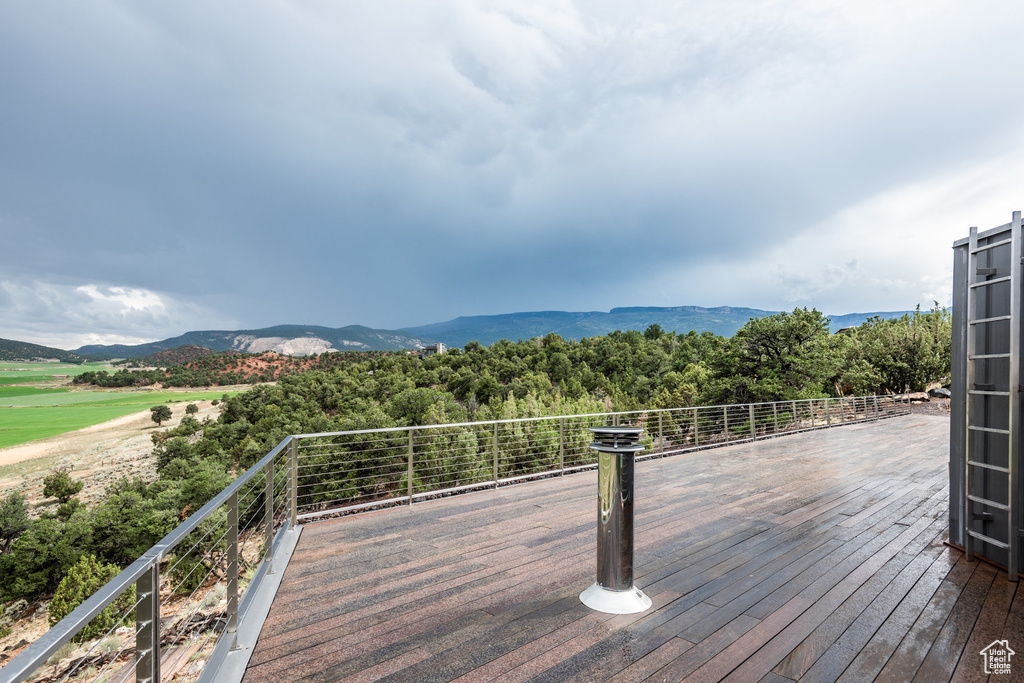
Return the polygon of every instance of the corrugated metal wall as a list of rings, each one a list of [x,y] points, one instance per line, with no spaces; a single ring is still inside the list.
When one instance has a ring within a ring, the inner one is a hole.
[[[1010,381],[1010,360],[1006,358],[979,358],[979,356],[1009,353],[1011,336],[1010,319],[975,325],[974,389],[995,392],[991,394],[968,395],[968,333],[969,239],[961,239],[954,244],[954,266],[950,449],[950,543],[963,547],[966,540],[965,513],[966,497],[967,407],[970,400],[971,424],[981,428],[969,431],[974,461],[1004,468],[1008,467],[1010,457],[1009,436],[997,432],[1009,428],[1009,396],[995,395],[1017,389]],[[973,319],[995,318],[1010,314],[1011,282],[1007,281],[975,288]],[[993,501],[1006,501],[1009,497],[1007,474],[976,467],[972,475],[972,494]],[[995,539],[1008,539],[1011,532],[1006,514],[972,501],[975,516],[973,530]],[[1011,248],[1007,245],[978,252],[976,266],[985,278],[992,280],[1010,276]],[[1010,223],[978,234],[978,246],[1009,240],[1011,227]],[[976,553],[1005,566],[1008,558],[1007,550],[976,540]],[[1019,445],[1021,420],[1019,414],[1013,429],[1013,443]],[[1014,468],[1020,467],[1020,448],[1013,447]],[[1020,561],[1019,570],[1024,571],[1024,561]]]

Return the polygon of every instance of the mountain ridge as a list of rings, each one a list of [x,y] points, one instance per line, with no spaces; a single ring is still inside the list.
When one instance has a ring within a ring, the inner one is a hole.
[[[352,325],[336,328],[314,325],[300,325],[284,324],[264,328],[240,330],[212,330],[192,331],[165,340],[137,345],[87,345],[74,350],[75,353],[105,358],[138,358],[187,345],[207,348],[216,351],[240,351],[253,353],[273,351],[287,355],[308,355],[331,351],[356,350],[397,350],[411,348],[422,348],[432,342],[400,331],[374,329],[359,325]]]
[[[613,307],[610,311],[534,311],[488,315],[461,316],[447,321],[391,330],[354,325],[337,328],[315,325],[286,324],[256,329],[191,331],[165,340],[135,345],[87,345],[64,353],[101,358],[136,358],[188,345],[207,348],[214,351],[275,352],[296,356],[343,350],[386,350],[419,349],[439,341],[451,347],[461,347],[472,341],[488,346],[502,339],[519,340],[555,333],[567,339],[601,336],[616,330],[644,330],[654,323],[666,330],[684,334],[692,330],[730,337],[751,318],[772,315],[780,311],[730,306],[708,308],[696,306],[656,307]],[[861,324],[872,316],[897,317],[914,311],[890,311],[829,315],[832,331]]]
[[[751,318],[772,315],[781,311],[729,306],[708,308],[696,306],[679,306],[675,307],[617,307],[607,312],[595,311],[586,312],[540,311],[491,315],[461,316],[448,321],[419,326],[400,328],[404,332],[437,339],[451,346],[462,346],[473,340],[487,346],[503,338],[511,340],[527,339],[553,332],[567,339],[579,339],[607,334],[616,330],[633,330],[642,331],[652,324],[657,324],[666,330],[684,334],[692,330],[699,332],[708,331],[721,336],[731,336]],[[859,325],[872,316],[897,317],[914,311],[894,311],[841,314],[830,316],[832,333],[846,327]]]

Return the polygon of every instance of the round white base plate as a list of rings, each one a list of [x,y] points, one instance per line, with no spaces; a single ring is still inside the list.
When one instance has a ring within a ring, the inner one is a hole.
[[[580,594],[580,599],[583,604],[597,611],[610,614],[630,614],[644,612],[652,606],[652,600],[635,586],[628,591],[615,591],[604,588],[595,583]]]

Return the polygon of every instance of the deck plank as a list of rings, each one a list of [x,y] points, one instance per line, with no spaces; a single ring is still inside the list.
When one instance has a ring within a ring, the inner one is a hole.
[[[1007,628],[1007,620],[1014,597],[1019,590],[1020,582],[1010,583],[1005,573],[1000,572],[996,575],[983,605],[978,619],[974,625],[968,641],[957,665],[951,680],[957,683],[976,683],[988,680],[988,676],[984,672],[980,652],[994,641],[1005,639],[1012,633],[1020,633],[1024,632],[1020,630],[1012,631]]]
[[[969,666],[974,651],[1022,626],[1023,593],[992,567],[967,562],[959,551],[944,546],[947,505],[948,420],[916,415],[799,434],[642,462],[637,465],[635,582],[654,600],[654,609],[639,615],[606,615],[587,609],[577,597],[594,579],[595,473],[589,472],[306,525],[246,672],[245,682],[274,681],[509,681],[555,682],[786,681],[943,680],[978,680]]]
[[[854,620],[861,612],[927,543],[928,539],[936,532],[930,524],[915,535],[913,527],[880,551],[841,580],[788,628],[741,667],[737,674],[742,675],[744,671],[773,667],[774,672],[796,680],[813,664],[819,654],[829,646]]]
[[[910,681],[914,679],[927,654],[931,649],[943,626],[970,580],[977,571],[984,571],[979,562],[967,562],[965,556],[954,567],[936,590],[931,599],[877,676],[876,681]]]
[[[950,679],[960,659],[970,635],[983,607],[998,571],[990,565],[981,563],[975,570],[941,629],[914,679],[918,683],[926,683]]]
[[[896,605],[913,584],[910,579],[914,580],[931,564],[932,558],[925,552],[939,535],[944,535],[945,523],[937,519],[914,540],[858,589],[820,624],[773,669],[777,673],[795,680],[801,679],[817,664],[819,660],[835,647],[843,637],[854,638],[857,629],[864,630],[863,622],[869,619],[873,605]],[[831,665],[830,672],[822,677],[818,674],[810,675],[809,679],[835,680],[849,662],[850,658],[844,661],[837,672],[835,665]],[[881,621],[877,619],[873,622],[872,633]],[[817,668],[822,669],[830,665],[824,662]],[[864,637],[861,646],[868,639]]]

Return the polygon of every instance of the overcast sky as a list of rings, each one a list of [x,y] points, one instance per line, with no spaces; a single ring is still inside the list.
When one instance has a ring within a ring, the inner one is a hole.
[[[995,0],[821,0],[509,1],[300,2],[262,0],[158,2],[5,2],[0,23],[0,337],[60,346],[157,340],[195,329],[253,328],[284,323],[397,328],[470,315],[536,310],[606,310],[618,306],[732,305],[778,310],[806,306],[834,314],[951,304],[952,242],[974,225],[995,228],[1024,206],[1024,78],[1021,74],[1024,3]]]

